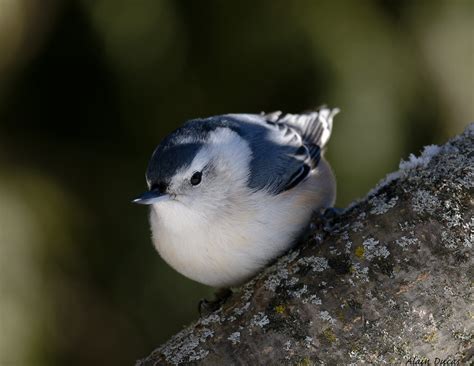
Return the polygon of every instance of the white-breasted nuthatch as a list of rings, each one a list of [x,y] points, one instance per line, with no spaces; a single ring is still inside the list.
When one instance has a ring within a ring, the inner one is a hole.
[[[189,121],[166,137],[154,151],[146,172],[146,178],[149,190],[133,201],[151,206],[150,219],[153,243],[164,260],[177,271],[195,281],[218,288],[236,286],[248,279],[289,248],[309,223],[312,213],[333,205],[336,193],[335,178],[329,165],[322,155],[331,133],[332,120],[338,109],[321,108],[317,111],[294,115],[277,112],[269,114],[230,114]]]

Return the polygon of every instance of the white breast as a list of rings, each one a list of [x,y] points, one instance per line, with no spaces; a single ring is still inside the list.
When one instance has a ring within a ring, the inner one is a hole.
[[[213,287],[227,287],[239,285],[261,270],[266,264],[287,250],[308,223],[312,212],[333,205],[335,196],[335,187],[334,178],[328,164],[322,158],[317,170],[305,181],[290,191],[275,196],[261,192],[257,192],[229,206],[228,210],[217,217],[209,218],[203,212],[192,211],[181,203],[174,201],[165,202],[152,207],[150,218],[153,242],[156,248],[165,261],[176,270],[189,278]]]

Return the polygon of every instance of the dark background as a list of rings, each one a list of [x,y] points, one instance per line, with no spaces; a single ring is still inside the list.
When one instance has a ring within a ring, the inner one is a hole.
[[[145,189],[144,171],[151,153],[162,137],[190,118],[233,112],[299,111],[323,104],[340,107],[327,155],[338,178],[338,207],[364,196],[386,173],[397,169],[400,159],[417,152],[426,144],[442,143],[474,120],[473,0],[394,1],[226,1],[86,0],[82,1],[26,0],[5,0],[0,3],[0,312],[0,365],[93,365],[132,364],[196,317],[198,300],[213,291],[181,276],[168,267],[155,252],[150,242],[146,208],[132,205],[129,200]]]

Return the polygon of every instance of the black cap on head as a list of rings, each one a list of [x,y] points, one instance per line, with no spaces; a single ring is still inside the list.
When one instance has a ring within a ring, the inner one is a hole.
[[[196,154],[207,140],[209,133],[220,127],[228,128],[238,132],[238,124],[229,117],[221,116],[209,117],[211,118],[190,120],[184,125],[173,132],[165,138],[155,150],[150,161],[147,169],[146,176],[148,183],[152,185],[162,183],[169,184],[172,178],[178,170],[185,166],[190,165]]]
[[[168,185],[175,174],[180,169],[191,164],[196,154],[202,146],[202,143],[185,143],[183,144],[160,144],[154,152],[149,163],[146,173],[147,182],[152,185],[164,184]]]

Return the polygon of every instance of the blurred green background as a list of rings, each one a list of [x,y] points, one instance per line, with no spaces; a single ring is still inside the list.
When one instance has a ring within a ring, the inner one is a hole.
[[[130,200],[145,188],[144,173],[151,152],[163,136],[190,118],[233,112],[287,111],[296,112],[325,103],[343,109],[336,119],[328,155],[338,178],[338,206],[343,206],[366,193],[384,174],[397,169],[400,159],[428,144],[444,142],[474,120],[474,0],[250,1],[60,0],[0,0],[0,365],[91,365],[132,364],[196,317],[198,300],[213,291],[181,276],[168,267],[155,252],[150,242],[146,208],[131,205]]]

